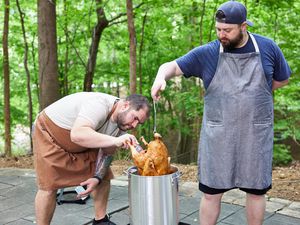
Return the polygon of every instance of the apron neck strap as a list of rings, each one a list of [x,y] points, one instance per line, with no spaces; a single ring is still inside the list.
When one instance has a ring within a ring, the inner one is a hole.
[[[248,33],[252,41],[255,48],[255,52],[259,53],[259,50],[258,45],[253,35],[249,32]],[[220,47],[219,52],[222,53],[224,52],[224,49],[221,43],[220,42]]]
[[[116,109],[117,108],[117,104],[120,99],[116,99],[114,102],[114,104],[111,111],[109,113],[105,121],[98,130],[99,130],[103,127],[106,122],[108,122],[108,120],[109,120]]]
[[[255,48],[255,52],[258,53],[260,52],[259,49],[258,45],[255,38],[254,37],[249,31],[248,33],[252,40],[253,44]]]

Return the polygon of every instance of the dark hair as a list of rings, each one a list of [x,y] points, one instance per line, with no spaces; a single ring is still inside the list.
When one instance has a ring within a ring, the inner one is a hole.
[[[146,109],[146,114],[148,118],[150,114],[150,105],[147,98],[145,96],[138,94],[133,94],[126,97],[126,99],[124,100],[129,101],[130,105],[130,107],[137,111],[139,111],[141,109]]]

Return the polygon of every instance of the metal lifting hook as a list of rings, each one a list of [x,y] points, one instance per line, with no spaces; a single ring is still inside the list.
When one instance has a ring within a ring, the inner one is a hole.
[[[156,130],[156,103],[154,99],[153,100],[154,114],[154,122],[153,133],[154,133],[158,132]]]

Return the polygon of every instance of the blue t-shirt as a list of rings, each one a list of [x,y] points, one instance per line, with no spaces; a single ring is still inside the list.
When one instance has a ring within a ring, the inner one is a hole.
[[[185,77],[189,77],[193,76],[201,78],[203,80],[204,86],[207,89],[216,72],[219,56],[219,52],[220,44],[219,40],[215,40],[205,45],[197,47],[192,50],[185,55],[177,59],[176,61],[178,65],[184,74]],[[274,41],[265,37],[255,34],[253,34],[258,45],[261,56],[262,63],[265,75],[270,89],[272,89],[272,80],[279,81],[283,81],[288,79],[291,74],[291,70],[284,57],[280,49]],[[230,53],[244,53],[255,52],[255,48],[253,44],[252,39],[249,37],[248,41],[245,46],[231,50],[230,49]],[[223,50],[226,52],[226,49]]]

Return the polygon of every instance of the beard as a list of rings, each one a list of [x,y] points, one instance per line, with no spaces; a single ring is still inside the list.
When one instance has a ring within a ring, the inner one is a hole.
[[[241,43],[243,39],[243,34],[241,29],[240,32],[238,35],[238,36],[231,40],[227,39],[228,38],[221,39],[218,37],[219,40],[224,48],[224,49],[231,50],[235,48]]]
[[[125,121],[126,121],[126,117],[130,110],[128,108],[127,110],[118,114],[116,121],[117,125],[120,130],[125,131],[132,129],[132,126],[128,125]]]

